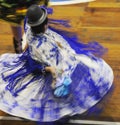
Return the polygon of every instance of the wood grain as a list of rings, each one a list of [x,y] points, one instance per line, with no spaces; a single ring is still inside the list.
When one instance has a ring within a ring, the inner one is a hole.
[[[108,52],[104,57],[104,58],[113,69],[114,73],[114,87],[112,93],[109,94],[111,95],[107,97],[100,102],[100,106],[102,103],[102,112],[97,115],[94,113],[87,117],[85,118],[88,119],[94,119],[107,118],[107,120],[120,121],[120,1],[118,0],[107,0],[97,0],[96,2],[92,3],[89,4],[87,8],[82,4],[77,5],[59,6],[55,6],[53,7],[54,11],[54,14],[49,16],[50,18],[65,19],[69,19],[72,26],[71,31],[73,31],[77,33],[81,41],[86,42],[93,41],[97,41],[103,45],[104,47],[108,48]],[[13,47],[12,40],[12,36],[9,24],[4,22],[0,22],[0,54],[8,52],[14,52]]]

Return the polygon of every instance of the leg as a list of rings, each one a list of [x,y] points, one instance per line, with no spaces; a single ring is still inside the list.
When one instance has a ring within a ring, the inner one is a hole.
[[[13,35],[13,40],[14,48],[16,53],[21,53],[22,51],[22,27],[20,26],[15,26],[11,25],[11,27]]]

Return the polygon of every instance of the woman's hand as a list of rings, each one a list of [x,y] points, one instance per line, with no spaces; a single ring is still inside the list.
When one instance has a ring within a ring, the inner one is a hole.
[[[50,72],[52,74],[53,80],[51,86],[53,89],[55,88],[57,76],[56,73],[56,68],[55,67],[47,66],[46,68],[45,66],[45,71]]]

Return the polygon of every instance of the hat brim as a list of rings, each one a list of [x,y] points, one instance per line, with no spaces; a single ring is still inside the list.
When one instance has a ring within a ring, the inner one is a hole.
[[[28,25],[32,27],[37,26],[43,23],[45,20],[47,16],[47,10],[41,7],[41,8],[43,11],[43,13],[41,17],[38,21],[34,22],[30,22],[28,19],[27,23]]]

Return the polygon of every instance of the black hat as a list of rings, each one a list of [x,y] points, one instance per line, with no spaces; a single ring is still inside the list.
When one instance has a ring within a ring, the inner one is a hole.
[[[26,16],[27,16],[27,21],[28,25],[33,27],[36,26],[37,26],[43,23],[47,16],[47,12],[46,9],[43,8],[37,5],[33,5],[28,8]]]

